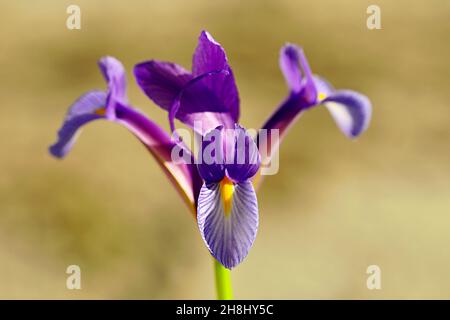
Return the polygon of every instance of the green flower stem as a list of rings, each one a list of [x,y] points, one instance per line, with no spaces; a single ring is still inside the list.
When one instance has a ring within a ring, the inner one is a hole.
[[[214,259],[215,278],[216,282],[217,298],[219,300],[233,300],[233,295],[231,281],[231,274],[230,270],[226,269],[221,263]]]

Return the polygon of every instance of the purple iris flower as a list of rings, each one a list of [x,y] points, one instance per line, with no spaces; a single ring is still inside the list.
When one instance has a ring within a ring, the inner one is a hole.
[[[281,52],[280,65],[290,90],[288,97],[262,127],[269,130],[267,135],[260,135],[254,140],[239,123],[239,97],[233,73],[223,48],[208,32],[202,31],[198,45],[194,53],[191,72],[174,63],[152,60],[135,65],[134,74],[138,84],[150,99],[167,112],[171,131],[175,132],[175,118],[192,129],[202,138],[200,154],[194,156],[191,150],[178,138],[171,138],[168,133],[127,103],[125,73],[121,63],[112,57],[101,58],[99,66],[108,84],[108,91],[90,91],[77,100],[71,107],[58,134],[58,140],[49,150],[55,157],[63,157],[70,150],[81,127],[94,120],[103,119],[124,125],[139,139],[155,158],[195,215],[203,239],[211,254],[226,268],[231,269],[240,263],[247,255],[255,239],[258,226],[258,205],[253,181],[259,170],[262,162],[269,161],[271,156],[278,149],[280,140],[288,128],[302,112],[316,105],[323,104],[328,108],[340,129],[350,138],[356,137],[366,129],[370,120],[371,108],[369,100],[361,94],[347,90],[335,90],[324,80],[312,74],[302,50],[294,45],[286,45]],[[171,154],[175,147],[181,148],[187,161],[173,161]],[[263,154],[257,149],[264,139],[270,150]],[[271,135],[273,128],[280,134]]]
[[[264,124],[262,128],[267,130],[267,136],[258,136],[258,143],[265,142],[269,149],[265,154],[264,162],[270,161],[270,157],[277,149],[281,140],[285,135],[290,126],[296,121],[303,112],[315,106],[324,105],[329,111],[336,123],[338,127],[348,138],[352,139],[357,137],[367,129],[371,119],[372,107],[369,99],[363,94],[350,90],[335,90],[325,79],[313,74],[302,49],[294,44],[287,44],[281,49],[280,56],[280,68],[286,80],[289,90],[289,95],[273,114],[269,118]],[[271,129],[278,129],[278,133],[276,137],[280,141],[274,141],[271,137]]]

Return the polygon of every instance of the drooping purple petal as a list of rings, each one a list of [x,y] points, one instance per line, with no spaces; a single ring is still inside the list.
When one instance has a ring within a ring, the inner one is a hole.
[[[73,103],[73,104],[69,109],[65,118],[62,126],[58,132],[58,141],[50,147],[49,150],[52,155],[59,158],[63,158],[71,149],[82,126],[94,120],[98,119],[105,118],[106,93],[102,91],[94,90],[83,95]]]
[[[138,84],[147,96],[156,104],[166,110],[170,109],[175,98],[186,84],[192,79],[192,74],[179,65],[172,63],[152,60],[135,65],[134,74]]]
[[[366,96],[356,92],[348,90],[338,90],[333,93],[322,101],[331,114],[340,130],[349,138],[354,138],[358,136],[367,129],[370,122],[372,109],[370,101]]]
[[[242,126],[236,124],[236,127],[234,131],[234,144],[230,154],[226,153],[226,165],[227,175],[236,182],[242,182],[248,180],[256,174],[259,169],[260,163],[260,155],[257,146],[253,139]]]
[[[228,91],[224,87],[222,91],[213,90],[209,86],[213,83],[223,83],[225,79],[231,77],[231,74],[225,70],[215,71],[204,74],[190,81],[180,92],[176,98],[169,112],[169,121],[172,131],[175,129],[174,120],[176,118],[202,135],[216,127],[221,125],[227,128],[233,128],[235,121],[229,111],[229,107],[223,103],[227,100]]]
[[[112,118],[114,114],[113,109],[109,107],[109,100],[120,101],[127,104],[126,85],[126,75],[125,70],[121,62],[114,57],[106,56],[99,60],[98,64],[103,75],[108,85],[108,93],[106,109],[108,118]]]
[[[202,237],[210,252],[221,264],[230,269],[238,265],[247,255],[255,239],[258,227],[258,207],[256,195],[251,182],[245,181],[234,185],[231,200],[224,199],[224,192],[223,188],[228,188],[218,183],[215,184],[203,185],[199,195],[197,216],[198,224]],[[224,206],[224,201],[231,201],[231,208],[225,208]]]
[[[222,134],[223,130],[223,126],[220,126],[208,132],[202,139],[201,145],[201,149],[197,158],[198,165],[197,165],[200,176],[208,183],[216,183],[220,181],[224,178],[225,172],[224,158],[223,149],[223,138]]]

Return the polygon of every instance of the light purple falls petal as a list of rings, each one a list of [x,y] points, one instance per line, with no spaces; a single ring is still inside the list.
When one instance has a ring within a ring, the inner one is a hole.
[[[235,184],[231,210],[226,216],[221,195],[221,184],[215,184],[203,185],[199,195],[197,221],[203,239],[212,255],[224,266],[230,270],[240,264],[247,255],[255,239],[258,227],[258,207],[256,195],[251,182],[247,181]]]

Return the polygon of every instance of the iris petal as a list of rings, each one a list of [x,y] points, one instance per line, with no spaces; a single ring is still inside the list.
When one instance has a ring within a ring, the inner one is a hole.
[[[229,76],[221,78],[209,78],[205,79],[206,87],[213,92],[216,96],[221,98],[222,104],[227,107],[229,113],[234,122],[238,122],[239,116],[239,95],[232,70],[228,63],[227,57],[224,48],[206,31],[202,31],[199,37],[198,44],[193,56],[192,71],[194,77],[197,77],[203,74],[216,71],[225,70],[229,73]]]
[[[169,120],[172,131],[175,129],[174,120],[176,118],[202,135],[216,127],[222,125],[227,128],[233,128],[235,121],[231,115],[230,110],[228,105],[224,104],[227,100],[228,91],[224,88],[220,91],[215,90],[214,87],[210,87],[211,84],[223,83],[225,79],[232,76],[227,70],[219,70],[206,73],[190,81],[180,92],[175,100],[169,112]],[[197,122],[202,126],[196,126]]]
[[[77,134],[82,126],[94,120],[105,118],[105,107],[107,94],[102,91],[94,90],[83,95],[77,100],[73,104],[68,111],[63,124],[58,133],[58,141],[50,147],[49,150],[52,155],[59,158],[63,158],[70,150],[76,139]]]
[[[115,58],[110,56],[107,56],[100,59],[98,63],[100,69],[108,85],[108,92],[106,108],[107,112],[107,117],[112,120],[114,116],[114,111],[112,106],[110,106],[110,102],[116,101],[120,101],[127,104],[126,85],[126,75],[125,70],[121,62]]]
[[[292,44],[287,44],[281,49],[280,56],[280,66],[291,93],[298,93],[303,90],[304,99],[310,103],[312,103],[316,100],[317,94],[312,73],[305,55],[302,48]]]
[[[331,114],[340,130],[349,138],[354,138],[358,136],[367,129],[370,122],[372,109],[370,101],[366,96],[356,92],[348,90],[338,90],[333,93],[322,101]]]
[[[223,146],[222,144],[223,138],[222,134],[223,130],[223,126],[220,126],[210,131],[202,137],[202,143],[200,153],[197,158],[198,165],[197,165],[200,176],[208,183],[216,183],[222,180],[225,174],[224,158],[223,151]]]
[[[166,110],[170,109],[176,97],[182,89],[192,78],[191,73],[181,66],[173,63],[152,60],[135,65],[134,74],[138,84],[147,96],[156,104]]]
[[[256,174],[259,168],[261,159],[257,146],[253,139],[242,126],[236,125],[236,129],[234,131],[234,145],[232,149],[232,154],[226,154],[227,160],[226,165],[227,175],[236,182],[241,182],[251,178]]]
[[[234,190],[232,195],[230,212],[226,214],[222,195],[221,184],[217,183],[213,184],[203,185],[199,195],[197,219],[199,228],[203,239],[212,255],[223,265],[227,268],[230,269],[238,265],[247,255],[255,239],[258,227],[258,207],[256,195],[251,182],[246,181],[234,185]]]

